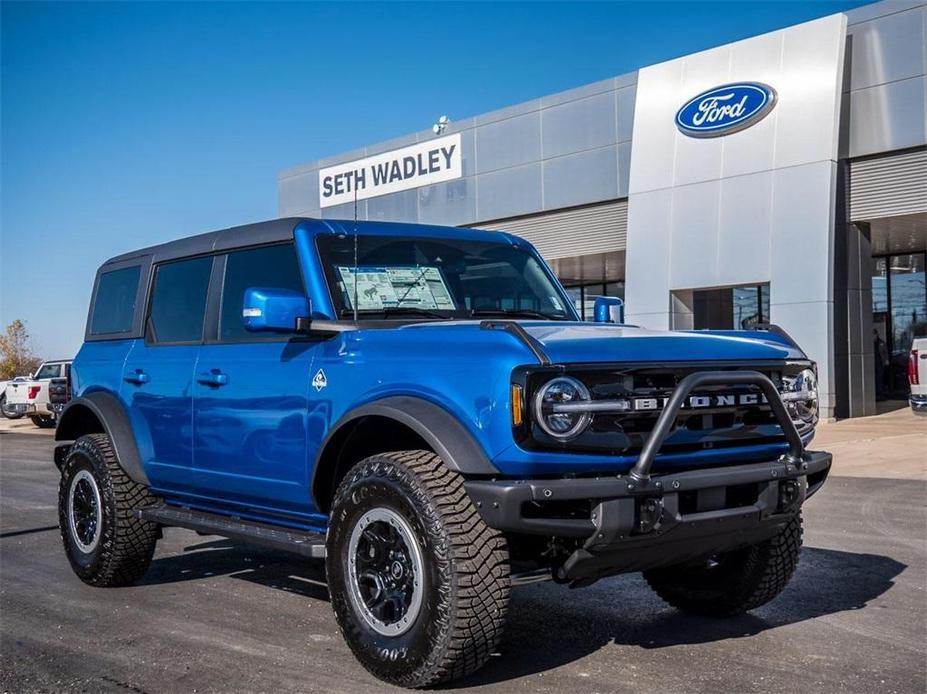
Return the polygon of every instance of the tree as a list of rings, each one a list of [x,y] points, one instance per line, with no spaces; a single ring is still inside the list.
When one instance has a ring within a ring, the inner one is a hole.
[[[0,336],[0,380],[7,380],[16,376],[27,375],[35,371],[40,363],[40,359],[35,356],[30,345],[30,337],[22,320],[16,319],[7,326],[4,334]]]

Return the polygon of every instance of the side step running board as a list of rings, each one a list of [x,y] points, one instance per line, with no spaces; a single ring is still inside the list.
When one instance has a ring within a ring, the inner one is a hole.
[[[135,514],[140,518],[167,526],[181,527],[205,534],[215,535],[285,551],[313,558],[326,558],[325,535],[309,531],[287,528],[181,507],[169,506],[164,504],[135,510]]]

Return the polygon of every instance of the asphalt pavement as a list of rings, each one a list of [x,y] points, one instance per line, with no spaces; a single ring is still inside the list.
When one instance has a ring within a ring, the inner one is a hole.
[[[572,590],[549,583],[515,589],[509,623],[497,653],[481,671],[447,689],[502,692],[927,692],[927,481],[866,476],[833,476],[805,510],[805,544],[797,574],[778,599],[746,616],[720,621],[684,616],[661,603],[637,574],[606,579],[587,589]],[[328,604],[322,564],[177,529],[166,529],[150,570],[137,586],[107,590],[86,586],[72,574],[62,551],[56,516],[57,473],[51,461],[51,436],[0,432],[0,691],[174,692],[381,692],[388,688],[371,677],[356,663],[340,636]],[[922,470],[926,449],[915,444],[904,452]]]

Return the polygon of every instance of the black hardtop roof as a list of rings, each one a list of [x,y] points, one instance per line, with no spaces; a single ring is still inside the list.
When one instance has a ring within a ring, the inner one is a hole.
[[[222,249],[281,241],[291,238],[295,227],[306,218],[290,217],[227,228],[174,240],[122,254],[108,259],[104,265],[125,261],[144,256],[152,256],[154,262],[208,253]]]
[[[301,222],[314,222],[330,233],[341,233],[349,230],[354,222],[339,220],[320,220],[302,217],[288,217],[218,230],[179,239],[133,251],[110,258],[103,265],[109,265],[151,255],[152,262],[158,262],[237,248],[278,242],[292,239],[294,230]],[[381,232],[389,229],[394,233],[401,228],[422,236],[451,237],[514,242],[515,238],[505,233],[470,229],[465,227],[451,228],[439,226],[375,221],[356,221],[359,233]]]

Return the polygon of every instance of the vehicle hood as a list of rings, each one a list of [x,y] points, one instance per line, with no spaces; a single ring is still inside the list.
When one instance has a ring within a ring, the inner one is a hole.
[[[553,363],[585,363],[639,361],[756,361],[806,358],[802,351],[772,333],[731,331],[728,335],[712,332],[655,331],[636,327],[579,323],[561,324],[546,322],[542,323],[523,323],[522,327],[539,342]]]
[[[765,331],[658,331],[624,325],[550,321],[515,321],[539,344],[552,363],[597,363],[659,361],[748,361],[806,359],[806,355],[784,336]],[[441,344],[465,342],[475,348],[481,340],[474,341],[475,333],[486,335],[486,330],[476,321],[429,321],[403,325],[400,330],[423,330]],[[495,323],[494,338],[498,339],[502,321]],[[521,342],[515,334],[508,334],[508,340]]]

